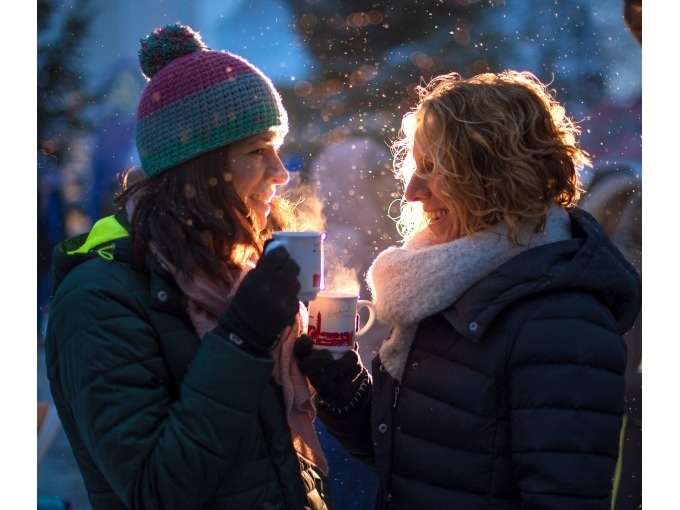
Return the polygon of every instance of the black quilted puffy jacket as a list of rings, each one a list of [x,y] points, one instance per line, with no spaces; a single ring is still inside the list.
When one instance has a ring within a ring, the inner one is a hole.
[[[475,284],[447,309],[423,320],[418,327],[401,382],[394,380],[375,357],[371,400],[357,413],[340,420],[320,410],[319,417],[352,454],[378,469],[379,487],[376,508],[393,510],[434,509],[559,510],[609,510],[624,404],[626,348],[622,338],[640,311],[642,280],[589,214],[577,209],[571,215],[573,239],[529,249]]]

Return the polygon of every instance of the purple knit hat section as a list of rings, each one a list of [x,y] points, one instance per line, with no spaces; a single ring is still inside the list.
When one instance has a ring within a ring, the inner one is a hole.
[[[152,176],[201,154],[271,128],[276,128],[284,134],[288,131],[287,115],[278,93],[269,79],[257,68],[243,58],[225,51],[210,51],[191,28],[180,25],[170,25],[155,31],[143,40],[139,55],[142,71],[150,80],[141,97],[137,112],[136,141],[144,172]]]
[[[226,52],[206,51],[193,55],[188,55],[176,60],[173,64],[160,71],[148,84],[143,94],[149,96],[149,100],[140,102],[137,113],[138,121],[150,114],[186,97],[230,80],[236,81],[239,76],[255,72],[254,68],[239,57]]]

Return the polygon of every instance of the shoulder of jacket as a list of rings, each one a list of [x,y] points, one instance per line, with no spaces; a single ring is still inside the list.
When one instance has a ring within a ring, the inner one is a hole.
[[[103,285],[115,283],[117,281],[123,281],[127,284],[137,281],[147,281],[148,277],[131,264],[117,260],[109,260],[99,257],[94,257],[73,268],[64,281],[73,280],[85,280],[80,283],[104,284]]]
[[[56,289],[53,299],[55,303],[67,298],[71,303],[89,299],[99,299],[103,296],[115,297],[118,301],[139,300],[139,294],[149,294],[149,280],[146,275],[131,265],[116,261],[111,261],[97,257],[86,261],[73,268]],[[143,303],[149,299],[142,298]]]
[[[625,353],[623,337],[618,331],[616,322],[606,306],[588,291],[569,290],[551,291],[525,300],[514,307],[510,307],[500,328],[509,336],[509,347],[513,353],[512,357],[522,363],[529,359],[540,360],[547,364],[566,359],[574,360],[579,359],[594,366],[607,365],[611,362],[625,366]]]

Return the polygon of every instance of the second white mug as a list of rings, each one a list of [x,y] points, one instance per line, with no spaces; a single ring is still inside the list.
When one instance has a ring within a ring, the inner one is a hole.
[[[334,291],[320,291],[315,299],[309,302],[309,315],[308,334],[312,340],[315,348],[329,349],[337,360],[348,350],[354,347],[355,339],[362,336],[370,330],[376,319],[375,305],[370,301],[358,299],[356,294]],[[369,313],[366,323],[361,327],[359,312],[364,306]]]

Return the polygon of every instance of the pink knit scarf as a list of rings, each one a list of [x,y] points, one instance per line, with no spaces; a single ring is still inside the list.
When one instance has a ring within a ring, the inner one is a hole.
[[[304,375],[300,372],[293,354],[294,341],[302,334],[306,332],[308,320],[308,311],[301,302],[295,324],[284,329],[281,334],[281,341],[272,353],[275,362],[273,376],[276,382],[282,386],[287,419],[294,447],[299,455],[316,466],[327,476],[328,466],[313,425],[315,410],[311,401],[312,389]],[[218,324],[217,317],[224,312],[235,293],[238,286],[249,269],[237,271],[230,275],[231,285],[214,281],[200,274],[194,274],[190,279],[180,272],[160,254],[152,242],[150,246],[151,250],[161,262],[173,275],[177,283],[187,297],[189,313],[196,333],[202,339],[207,332],[215,328]]]

